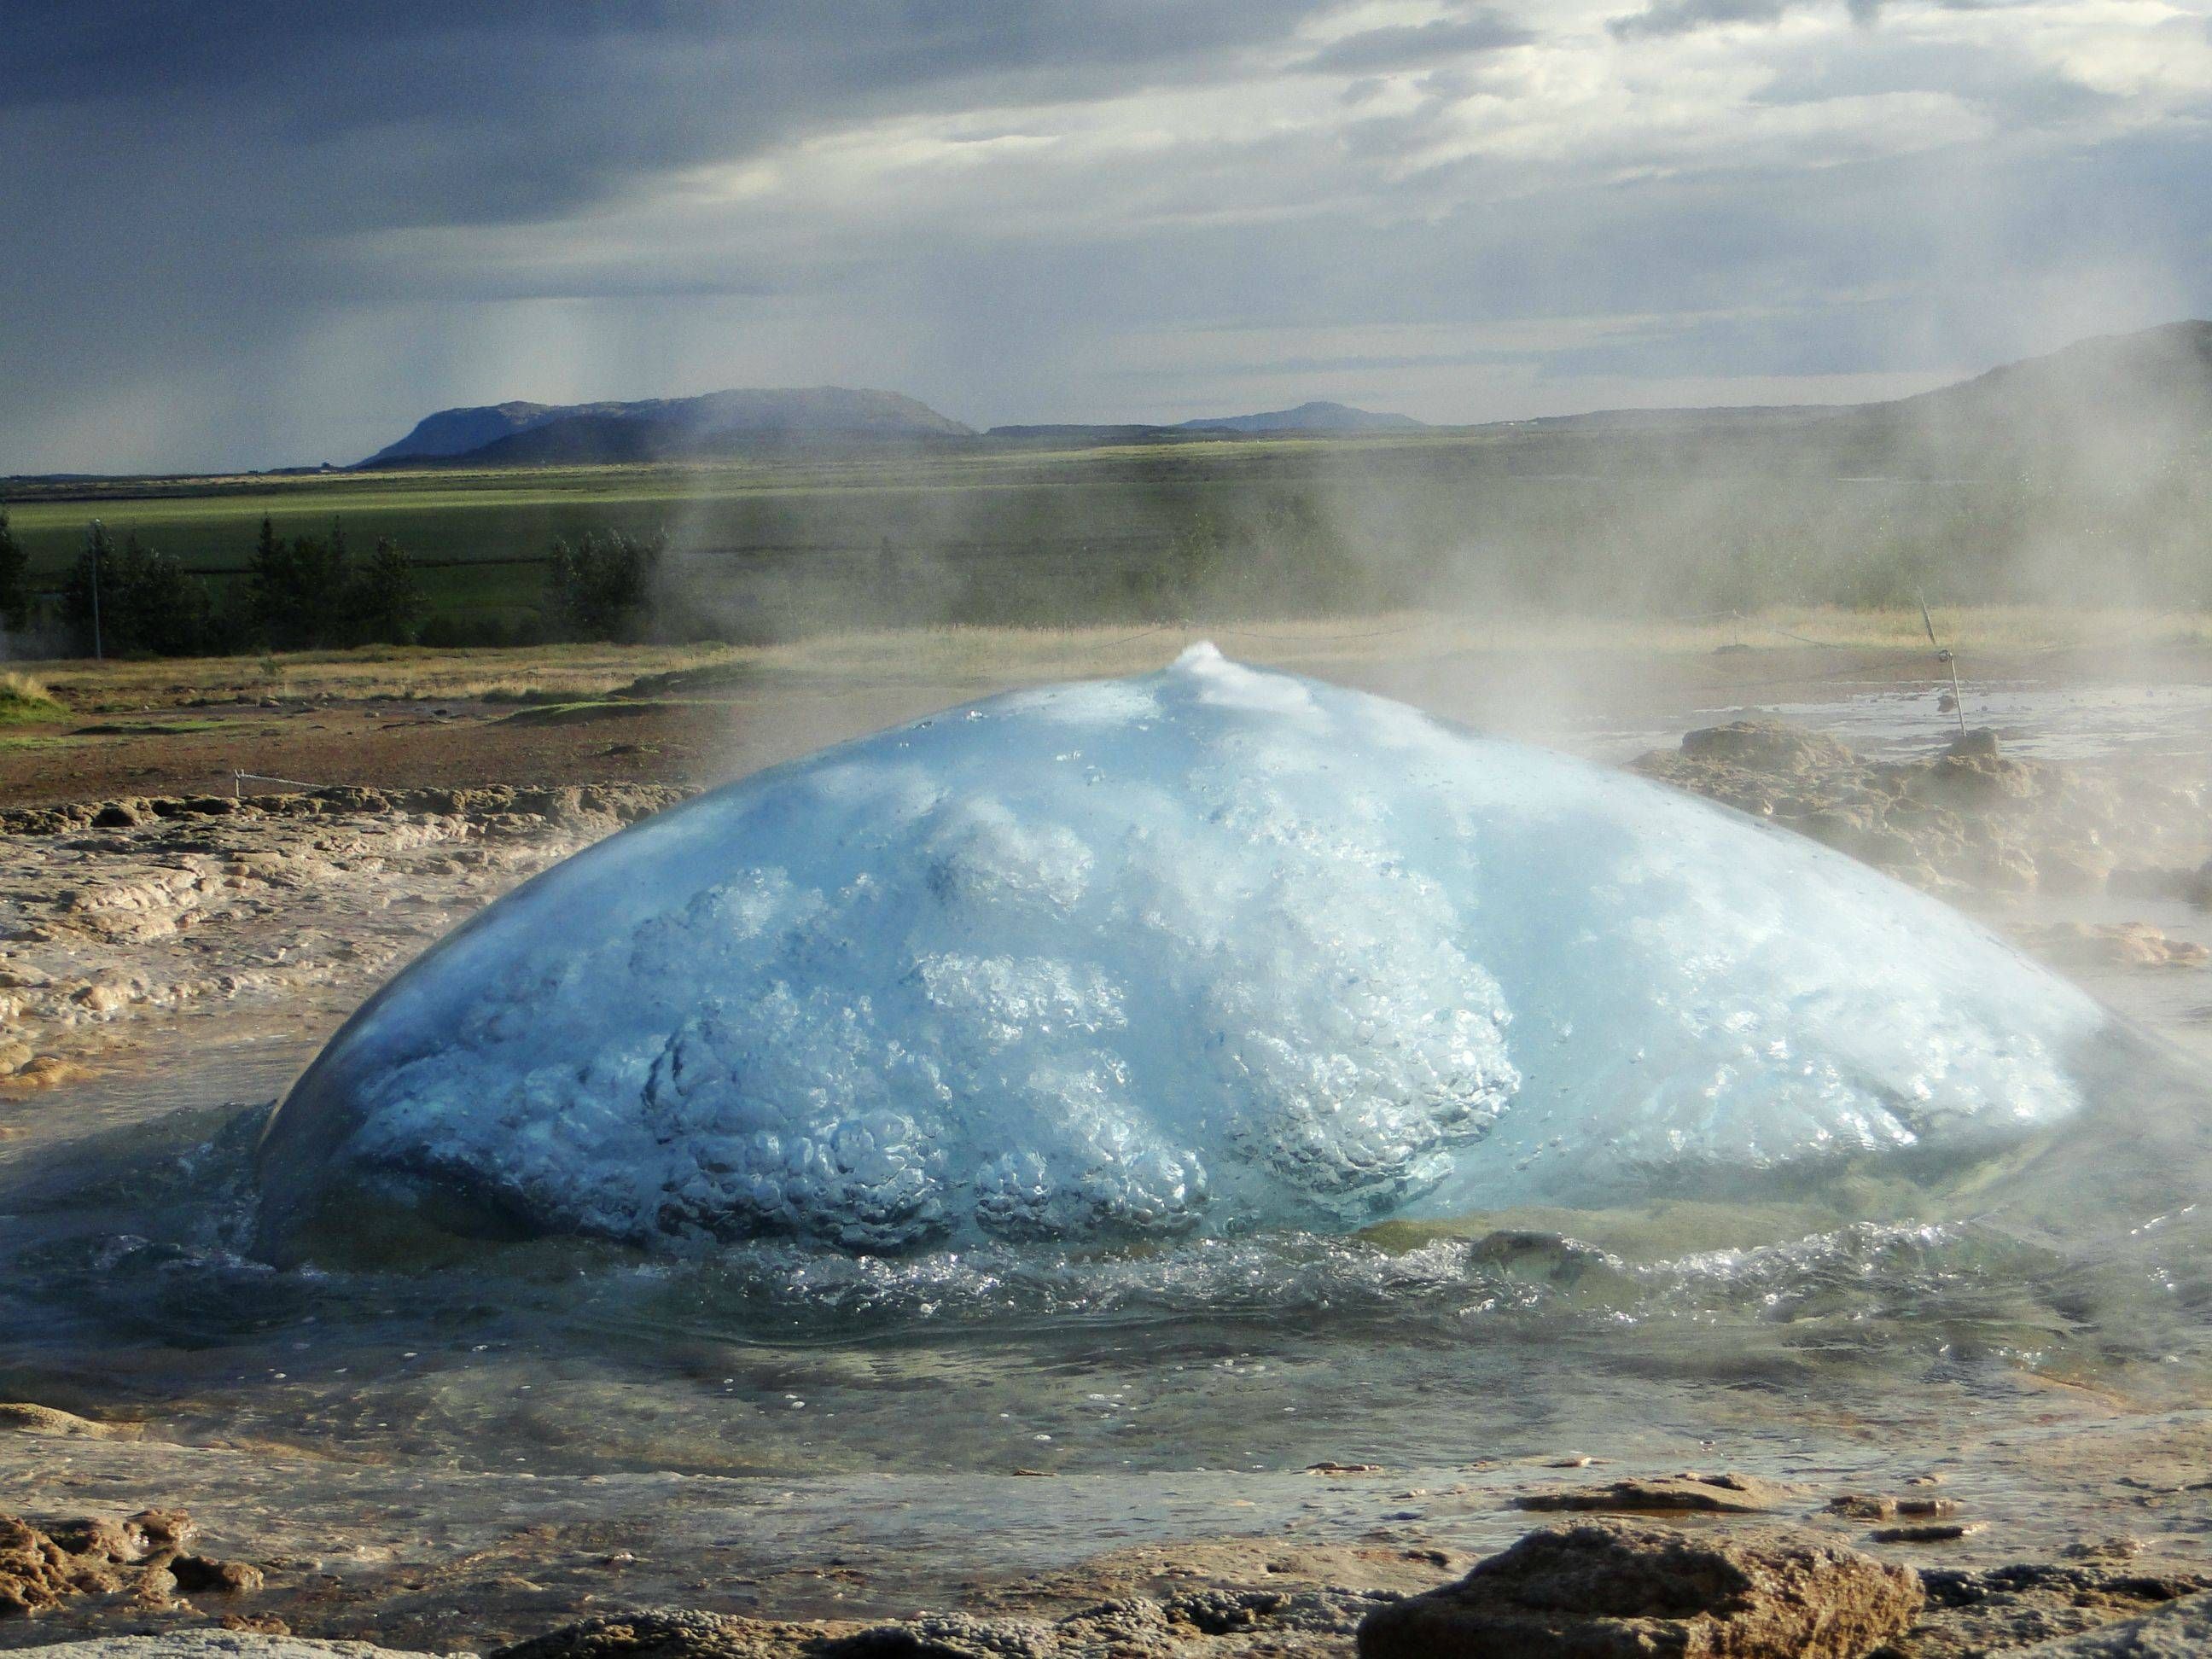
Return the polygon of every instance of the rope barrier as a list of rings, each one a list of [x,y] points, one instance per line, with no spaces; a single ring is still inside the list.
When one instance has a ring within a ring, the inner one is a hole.
[[[260,775],[234,769],[232,774],[234,783],[234,798],[242,798],[242,783],[247,781],[272,782],[290,787],[311,791],[345,787],[356,787],[360,786],[318,783],[265,775]]]

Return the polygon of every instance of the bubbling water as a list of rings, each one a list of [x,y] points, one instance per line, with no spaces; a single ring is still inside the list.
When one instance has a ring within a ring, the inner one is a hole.
[[[621,834],[542,875],[434,949],[360,1012],[310,1066],[274,1117],[259,1153],[264,1248],[283,1254],[324,1229],[407,1217],[458,1230],[580,1234],[672,1249],[772,1236],[863,1254],[1000,1241],[1170,1238],[1275,1229],[1340,1232],[1382,1221],[1768,1188],[1880,1163],[1916,1167],[1975,1158],[2066,1122],[2084,1105],[2075,1062],[2110,1023],[2092,1000],[1942,906],[1826,848],[1640,779],[1447,726],[1398,703],[1234,664],[1199,646],[1158,675],[1006,695],[757,775]]]

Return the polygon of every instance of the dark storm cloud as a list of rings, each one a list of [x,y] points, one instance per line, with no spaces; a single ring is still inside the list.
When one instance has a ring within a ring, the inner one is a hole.
[[[1838,0],[1651,0],[1644,10],[1613,19],[1607,27],[1616,35],[1625,39],[1676,36],[1727,24],[1774,22],[1789,12],[1834,8]],[[1854,21],[1863,26],[1876,23],[1893,0],[1842,0],[1843,9]],[[1955,11],[1996,9],[2008,0],[1924,0],[1939,9]]]
[[[1612,20],[1607,27],[1622,38],[1673,36],[1727,24],[1778,21],[1786,12],[1814,4],[1832,4],[1834,0],[1654,0],[1644,10]],[[1883,0],[1845,0],[1851,16],[1860,22],[1871,22],[1878,16]]]
[[[0,215],[18,251],[0,270],[0,471],[343,461],[378,447],[430,407],[511,398],[631,397],[825,380],[902,389],[974,422],[1146,418],[1331,396],[1446,420],[1547,412],[1626,398],[1818,395],[1822,380],[1978,363],[2212,307],[2201,250],[2212,233],[2212,59],[2199,19],[2055,0],[1977,20],[1972,0],[1887,0],[1915,29],[1865,28],[1866,0],[873,0],[549,6],[512,0],[376,0],[357,6],[77,0],[13,7],[0,52]]]
[[[96,151],[150,143],[175,145],[180,163],[209,136],[231,181],[321,182],[284,206],[318,222],[367,226],[536,219],[601,199],[632,179],[681,167],[733,160],[799,134],[856,118],[990,99],[1068,98],[1206,74],[1244,50],[1284,40],[1323,0],[1253,0],[1231,7],[1152,0],[1109,6],[1062,0],[870,0],[830,6],[783,0],[572,8],[501,0],[382,0],[342,7],[75,0],[70,5],[27,8],[0,55],[0,114],[76,106],[79,140]]]
[[[1427,67],[1437,63],[1526,44],[1536,38],[1533,32],[1491,9],[1480,8],[1459,16],[1420,24],[1374,29],[1342,37],[1302,63],[1301,67],[1318,71],[1364,75]]]

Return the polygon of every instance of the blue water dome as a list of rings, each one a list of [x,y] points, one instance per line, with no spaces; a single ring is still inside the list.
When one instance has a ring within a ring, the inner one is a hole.
[[[1878,1160],[1974,1158],[2060,1122],[2082,1106],[2072,1061],[2107,1019],[2094,1001],[1942,904],[1813,842],[1637,777],[1453,727],[1395,702],[1236,664],[1199,645],[1160,673],[1011,693],[840,747],[724,787],[592,846],[506,896],[405,969],[334,1037],[279,1107],[261,1147],[267,1239],[393,1207],[471,1224],[686,1249],[769,1236],[872,1253],[996,1239],[1137,1239],[1279,1228],[1327,1231],[1527,1205],[1597,1206],[1659,1192],[1727,1192]]]

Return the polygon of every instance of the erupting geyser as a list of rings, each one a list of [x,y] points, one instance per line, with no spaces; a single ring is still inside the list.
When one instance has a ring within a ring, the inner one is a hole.
[[[608,840],[539,877],[428,953],[356,1016],[300,1080],[273,1120],[260,1155],[267,1237],[389,1204],[646,1243],[781,1234],[869,1252],[985,1237],[1112,1237],[1278,1226],[1341,1230],[1384,1218],[1705,1189],[1869,1154],[1978,1154],[2076,1110],[2070,1058],[2106,1022],[2096,1005],[1942,906],[1837,854],[1634,777],[1450,728],[1395,702],[1235,665],[1199,646],[1161,674],[1012,694],[850,744],[731,786]]]

